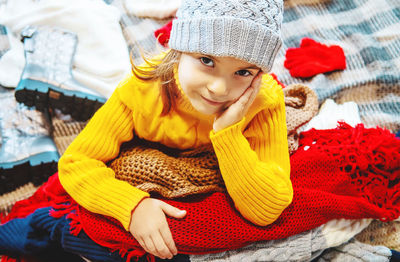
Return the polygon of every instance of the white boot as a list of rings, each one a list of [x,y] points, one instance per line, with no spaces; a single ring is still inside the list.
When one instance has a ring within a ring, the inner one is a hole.
[[[0,195],[15,189],[30,182],[39,185],[48,179],[48,177],[57,171],[57,164],[59,156],[56,146],[50,136],[50,128],[48,120],[43,113],[29,108],[22,104],[17,103],[14,97],[14,90],[7,90],[0,88],[0,102],[2,106],[0,114]]]
[[[15,96],[18,102],[22,102],[28,106],[34,106],[41,111],[45,111],[49,108],[55,109],[59,109],[65,114],[70,114],[75,120],[84,121],[90,118],[93,114],[106,100],[106,98],[76,81],[73,77],[71,71],[72,63],[78,40],[76,34],[59,28],[51,27],[27,27],[21,32],[24,42],[24,46],[26,62],[24,70],[19,83],[16,89]]]

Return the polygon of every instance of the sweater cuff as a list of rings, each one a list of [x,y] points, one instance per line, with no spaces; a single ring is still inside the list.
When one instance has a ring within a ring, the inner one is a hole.
[[[242,128],[245,123],[245,117],[242,120],[235,124],[221,130],[217,132],[210,131],[210,139],[214,148],[215,152],[225,152],[229,154],[232,158],[240,159],[240,156],[236,155],[238,151],[244,152],[250,148],[248,141],[244,136],[242,132]],[[230,159],[233,160],[235,159]]]
[[[117,180],[112,175],[107,175],[107,171],[111,173],[111,170],[102,170],[104,175],[100,177],[91,176],[87,176],[87,179],[80,179],[76,176],[69,174],[59,173],[59,177],[61,184],[71,196],[77,194],[81,197],[75,199],[78,203],[90,211],[96,213],[112,217],[119,221],[126,230],[129,230],[132,210],[139,204],[142,199],[150,196],[149,193],[143,191],[131,185],[125,181]],[[95,170],[95,171],[102,172],[99,170]]]
[[[110,198],[111,205],[115,205],[115,207],[110,207],[111,210],[113,210],[112,217],[116,218],[122,225],[125,229],[125,230],[129,231],[129,228],[131,220],[132,212],[143,199],[151,196],[148,193],[138,189],[128,184],[122,187],[118,187],[119,195],[115,194],[111,200]],[[122,207],[120,206],[122,203]],[[120,210],[120,212],[117,211]]]
[[[226,139],[226,136],[230,137],[234,136],[235,137],[240,134],[242,134],[242,128],[245,123],[245,117],[242,117],[244,118],[240,121],[232,125],[221,130],[216,132],[213,130],[210,131],[210,138],[212,142],[217,141],[224,141],[224,136]]]

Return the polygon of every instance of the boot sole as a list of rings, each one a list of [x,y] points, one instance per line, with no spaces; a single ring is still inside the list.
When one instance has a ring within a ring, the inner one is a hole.
[[[19,187],[31,182],[36,186],[40,185],[48,179],[52,175],[57,171],[57,165],[59,157],[59,153],[55,152],[46,152],[34,155],[28,158],[21,160],[13,162],[5,163],[0,163],[0,195],[13,191]]]
[[[77,91],[73,91],[60,88],[44,82],[30,79],[22,79],[15,90],[15,97],[17,101],[30,107],[34,106],[38,110],[44,112],[48,110],[48,108],[59,109],[64,114],[69,114],[74,119],[78,121],[85,121],[92,117],[93,114],[105,103],[106,99],[104,98]]]

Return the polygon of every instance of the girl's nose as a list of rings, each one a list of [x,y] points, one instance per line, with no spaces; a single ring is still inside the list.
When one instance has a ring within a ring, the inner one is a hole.
[[[212,81],[207,85],[207,89],[213,94],[219,96],[223,95],[227,95],[228,91],[228,87],[226,81],[223,79],[216,79]]]

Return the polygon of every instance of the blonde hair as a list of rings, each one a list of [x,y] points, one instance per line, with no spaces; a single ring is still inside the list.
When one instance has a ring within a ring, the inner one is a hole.
[[[176,108],[176,102],[179,97],[180,91],[179,91],[174,78],[174,68],[179,62],[182,52],[172,49],[170,49],[164,57],[160,61],[154,60],[150,61],[147,57],[142,56],[145,62],[146,66],[136,66],[131,57],[132,70],[133,74],[139,79],[147,81],[161,80],[160,92],[163,104],[163,109],[161,113],[161,117],[167,115],[171,110]]]

